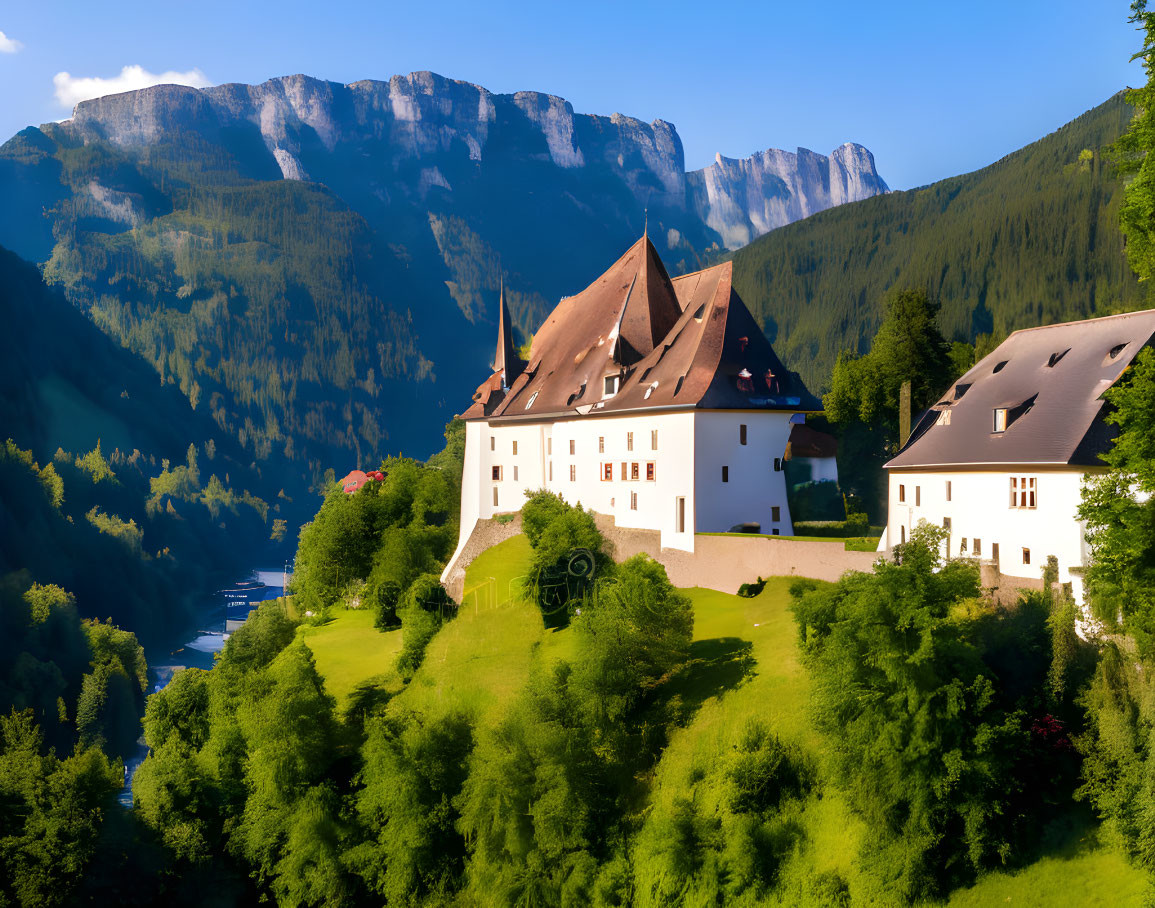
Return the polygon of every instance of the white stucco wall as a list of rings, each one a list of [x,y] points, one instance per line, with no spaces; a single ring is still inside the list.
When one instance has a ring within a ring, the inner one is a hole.
[[[1085,473],[1077,470],[1024,468],[1012,472],[999,470],[964,472],[921,472],[889,471],[888,494],[888,526],[883,541],[888,549],[908,538],[921,519],[940,527],[947,516],[951,519],[950,557],[974,557],[974,538],[981,540],[981,560],[992,561],[996,542],[999,547],[999,570],[1006,576],[1040,579],[1049,554],[1059,559],[1059,582],[1070,582],[1079,602],[1082,596],[1081,576],[1070,574],[1070,567],[1082,567],[1086,562],[1085,526],[1075,518]],[[1036,480],[1036,508],[1011,507],[1010,484],[1011,476]],[[1030,549],[1030,564],[1023,564],[1023,548]],[[967,552],[960,553],[962,539],[967,539]],[[904,501],[900,501],[900,486],[904,487]],[[950,485],[950,501],[946,500],[948,481]]]
[[[726,412],[685,410],[568,418],[554,422],[494,423],[474,419],[467,423],[459,544],[447,573],[478,520],[521,509],[526,492],[544,488],[560,494],[569,502],[615,518],[617,527],[660,530],[662,547],[694,551],[694,532],[725,531],[737,523],[758,522],[766,534],[791,535],[792,529],[786,498],[784,473],[773,469],[775,458],[782,459],[790,429],[790,413]],[[678,498],[686,499],[683,529],[678,531]],[[747,445],[739,444],[739,425],[747,424]],[[729,466],[729,482],[721,482],[721,465]],[[604,480],[604,464],[612,465],[612,480]],[[647,464],[654,464],[654,480],[647,479]],[[773,506],[780,507],[778,522],[771,520]],[[500,467],[500,479],[493,479],[493,467]],[[631,479],[635,462],[639,478]],[[652,432],[658,432],[655,450]]]
[[[793,530],[786,496],[785,473],[774,469],[775,458],[781,465],[791,428],[790,413],[777,412],[765,413],[746,411],[699,411],[695,416],[695,481],[697,500],[697,531],[702,532],[725,532],[738,523],[757,522],[764,534],[792,535]],[[747,445],[739,444],[741,424],[747,425]],[[779,507],[779,520],[774,522],[772,509]],[[722,482],[723,466],[727,467],[727,482]]]

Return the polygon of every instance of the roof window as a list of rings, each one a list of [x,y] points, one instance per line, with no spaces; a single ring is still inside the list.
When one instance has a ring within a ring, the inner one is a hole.
[[[1059,352],[1052,353],[1049,357],[1047,367],[1052,368],[1070,351],[1070,347]]]
[[[706,303],[702,303],[697,309],[694,313],[693,317],[696,322],[701,322],[704,314],[705,304]]]
[[[955,385],[953,398],[954,402],[960,400],[967,392],[972,387],[972,383],[960,383]]]
[[[1129,344],[1125,342],[1113,346],[1104,358],[1102,365],[1106,365],[1115,360]]]
[[[681,375],[678,380],[674,392],[674,396],[676,397],[680,391],[683,385],[685,379],[685,375]]]
[[[659,385],[659,381],[654,381],[647,389],[644,395],[644,399],[649,399],[653,392]]]
[[[535,391],[530,397],[525,405],[525,409],[528,410],[534,403],[538,397],[539,391]]]
[[[1001,371],[1007,365],[1008,361],[999,361],[993,368],[993,373],[997,373]]]
[[[1035,394],[1018,405],[1013,407],[994,408],[993,413],[993,423],[992,432],[997,433],[1005,432],[1012,424],[1031,410],[1038,395]]]

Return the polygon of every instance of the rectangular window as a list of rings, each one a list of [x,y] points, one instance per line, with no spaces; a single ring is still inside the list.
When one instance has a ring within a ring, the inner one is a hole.
[[[999,543],[993,543],[991,547],[992,554],[991,556],[993,561],[997,563],[999,562],[1000,551],[999,548]]]
[[[618,376],[606,376],[604,380],[604,397],[610,397],[617,393],[618,387]]]
[[[621,466],[620,479],[624,482],[627,478],[627,463],[621,461]]]
[[[518,467],[516,464],[513,468],[513,480],[516,481],[518,480]]]
[[[599,442],[599,453],[604,453],[605,447],[605,441],[604,437],[599,437],[598,444]]]
[[[491,451],[495,451],[495,436],[491,435],[489,441],[490,439],[490,445]]]
[[[951,529],[951,517],[943,517],[943,528],[949,532]]]
[[[515,455],[518,453],[518,444],[517,440],[512,440],[512,454]]]
[[[500,481],[502,478],[502,467],[499,465],[493,465],[492,468],[492,480],[496,481]]]
[[[655,462],[647,462],[646,467],[646,481],[654,481],[656,478],[656,466]]]
[[[899,484],[898,491],[898,499],[899,503],[905,503],[905,484]]]
[[[640,468],[639,463],[635,462],[631,463],[631,467],[630,480],[640,480]]]
[[[572,482],[576,481],[576,465],[571,464],[569,469],[570,475],[570,481]]]
[[[728,480],[728,466],[722,466],[722,482],[727,484]]]
[[[774,473],[782,473],[782,457],[774,457]]]
[[[552,461],[550,461],[548,465],[548,475],[549,481],[553,482],[552,481]]]
[[[916,485],[915,490],[915,505],[920,507],[920,502],[921,494],[920,496],[921,487]]]
[[[772,535],[775,536],[779,536],[780,532],[779,528],[773,528],[772,531]]]
[[[973,541],[973,549],[972,553],[976,556],[981,556],[981,539],[975,538]]]
[[[631,510],[638,510],[638,494],[635,490],[631,492],[630,506]]]
[[[627,432],[627,451],[633,451],[634,432]]]
[[[739,441],[740,445],[747,445],[747,424],[740,424],[739,429]]]
[[[780,506],[771,506],[771,514],[772,522],[780,522]]]
[[[651,446],[652,450],[658,450],[658,429],[651,430]]]
[[[1010,507],[1023,509],[1036,508],[1037,504],[1037,498],[1036,477],[1010,477]]]
[[[949,503],[952,499],[952,486],[951,481],[947,480],[945,484],[945,500]]]
[[[966,554],[968,550],[967,538],[962,536],[960,544],[960,555]]]
[[[906,529],[904,524],[900,528],[900,540],[902,544],[906,544]]]
[[[685,532],[685,497],[677,497],[675,505],[675,518],[676,532],[681,533]]]
[[[498,497],[499,493],[497,487],[494,487],[492,491],[493,491],[493,506],[497,507],[499,502]]]
[[[607,462],[603,464],[603,481],[612,481],[613,476],[612,463]]]
[[[1007,408],[996,408],[993,412],[993,432],[998,433],[1005,432],[1007,420]]]
[[[552,436],[547,439],[547,454],[552,454]]]
[[[1023,547],[1022,550],[1022,563],[1025,565],[1031,565],[1031,556],[1030,549]]]
[[[571,456],[575,455],[576,447],[576,442],[574,439],[570,439],[569,444],[569,452]]]

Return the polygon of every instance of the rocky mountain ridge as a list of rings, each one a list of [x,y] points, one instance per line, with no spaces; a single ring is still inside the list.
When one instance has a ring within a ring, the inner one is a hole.
[[[478,85],[422,71],[384,81],[364,80],[344,85],[295,74],[256,85],[228,84],[202,89],[164,85],[82,102],[60,129],[82,141],[101,139],[123,148],[143,148],[168,133],[191,131],[210,137],[224,130],[256,130],[283,179],[317,179],[303,159],[305,147],[317,144],[330,155],[343,145],[397,169],[405,162],[447,155],[480,162],[493,153],[504,154],[510,135],[537,139],[523,153],[563,170],[604,169],[625,186],[641,207],[666,208],[700,218],[726,249],[735,249],[770,230],[844,202],[858,200],[888,191],[869,150],[849,142],[825,156],[800,147],[795,154],[772,148],[744,159],[717,158],[708,168],[686,173],[682,143],[674,126],[660,118],[649,123],[616,112],[609,117],[579,113],[563,98],[531,91],[497,95]],[[434,186],[452,191],[452,183],[435,163],[420,173],[417,186],[423,196]]]
[[[739,162],[722,158],[702,171],[686,173],[682,142],[670,122],[575,113],[569,101],[536,91],[497,95],[480,86],[425,72],[345,85],[300,75],[203,89],[164,85],[82,102],[68,121],[27,128],[0,147],[0,244],[41,266],[44,277],[115,340],[149,362],[165,384],[174,384],[259,466],[274,460],[301,468],[293,488],[316,487],[328,468],[372,465],[385,452],[429,453],[440,448],[441,427],[465,407],[492,359],[498,288],[502,282],[519,343],[535,332],[558,299],[580,290],[641,235],[644,218],[670,272],[685,273],[710,264],[746,238],[845,200],[886,189],[867,150],[847,145],[828,156],[772,150]]]

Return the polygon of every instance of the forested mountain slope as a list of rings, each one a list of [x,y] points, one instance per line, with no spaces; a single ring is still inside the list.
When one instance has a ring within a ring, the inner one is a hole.
[[[334,83],[298,76],[204,90],[165,85],[83,102],[69,121],[26,129],[0,148],[0,242],[44,266],[44,275],[111,336],[140,355],[260,463],[280,453],[317,480],[327,468],[365,465],[402,448],[421,457],[437,448],[446,419],[464,407],[491,358],[499,282],[504,274],[507,299],[521,335],[534,331],[559,297],[576,292],[639,236],[648,210],[650,231],[673,270],[686,270],[756,234],[822,208],[887,190],[867,149],[847,143],[829,154],[771,152],[686,173],[680,138],[669,122],[577,114],[565,100],[534,92],[500,95],[428,72],[382,82]]]
[[[948,340],[973,341],[976,336],[1143,307],[1146,297],[1127,264],[1117,220],[1122,190],[1101,150],[1120,136],[1133,113],[1120,94],[1042,139],[984,169],[905,192],[896,192],[830,210],[767,234],[734,254],[734,285],[766,328],[779,353],[812,387],[825,388],[838,353],[844,349],[865,352],[881,321],[883,296],[889,288],[923,288],[942,301],[941,326]]]
[[[283,457],[264,465],[264,471],[203,411],[195,412],[177,388],[161,384],[149,365],[102,334],[58,292],[45,286],[36,268],[0,248],[0,444],[0,579],[16,572],[41,583],[56,583],[77,595],[81,615],[113,619],[151,641],[180,629],[192,618],[196,598],[250,564],[275,530],[280,535],[306,517],[313,504],[304,497],[293,502],[279,494],[287,471]]]

